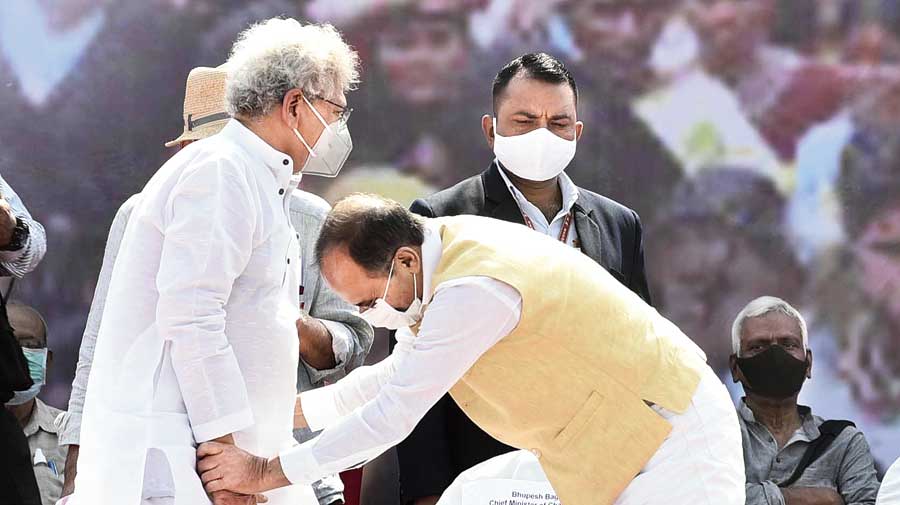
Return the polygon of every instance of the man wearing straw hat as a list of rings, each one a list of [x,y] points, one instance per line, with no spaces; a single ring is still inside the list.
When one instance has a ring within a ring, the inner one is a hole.
[[[227,75],[227,70],[224,64],[214,68],[204,67],[198,67],[191,70],[187,79],[183,112],[183,118],[184,130],[180,136],[165,143],[165,147],[177,147],[184,148],[192,142],[206,138],[219,133],[230,118],[224,107],[225,84]]]
[[[91,316],[99,322],[84,401],[79,467],[73,498],[77,503],[210,503],[195,470],[195,444],[211,439],[273,454],[294,444],[291,434],[297,384],[320,382],[329,367],[357,366],[371,343],[371,330],[344,315],[343,325],[310,318],[301,312],[301,297],[316,295],[318,279],[304,287],[309,272],[300,270],[301,249],[313,246],[309,237],[303,245],[294,227],[299,222],[307,233],[315,233],[323,202],[317,200],[314,213],[302,215],[292,196],[302,173],[335,176],[352,147],[346,125],[346,93],[357,78],[357,56],[331,26],[305,25],[291,19],[273,19],[249,28],[237,41],[227,65],[225,106],[235,120],[220,117],[221,109],[197,107],[185,116],[186,133],[173,142],[190,141],[225,120],[221,133],[182,149],[156,173],[133,204],[114,260],[108,249],[105,262],[112,266],[108,282],[100,279],[107,298]],[[265,496],[270,504],[316,504],[307,486],[294,486]],[[213,493],[215,503],[255,503],[263,497]],[[350,352],[339,344],[350,331],[359,336]],[[313,352],[305,345],[323,341],[332,347]],[[297,371],[302,353],[305,366]]]

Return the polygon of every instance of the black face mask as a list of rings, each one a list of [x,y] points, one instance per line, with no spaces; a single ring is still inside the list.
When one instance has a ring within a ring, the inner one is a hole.
[[[782,399],[789,398],[799,392],[805,380],[808,366],[808,360],[801,361],[797,359],[780,346],[774,344],[764,351],[752,357],[736,359],[738,368],[742,371],[744,377],[749,383],[742,383],[745,390],[767,398]]]

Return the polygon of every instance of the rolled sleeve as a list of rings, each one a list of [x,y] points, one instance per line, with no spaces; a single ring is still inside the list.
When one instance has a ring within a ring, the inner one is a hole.
[[[22,248],[14,251],[0,251],[0,276],[11,276],[20,278],[35,269],[45,255],[47,247],[45,230],[41,224],[33,219],[22,201],[12,188],[0,176],[0,195],[8,202],[14,213],[19,219],[26,222],[29,228],[28,238]]]
[[[746,505],[785,505],[784,497],[779,487],[773,481],[767,481],[760,483],[746,483]]]
[[[300,191],[295,191],[291,200],[291,219],[301,241],[303,269],[303,283],[306,293],[303,298],[307,302],[309,315],[323,323],[332,338],[332,349],[336,365],[328,369],[317,369],[300,359],[311,386],[321,385],[326,380],[337,380],[362,365],[372,346],[374,339],[374,329],[360,317],[357,308],[341,299],[323,280],[319,267],[315,259],[315,244],[325,219],[330,209],[328,203],[313,195]]]
[[[351,349],[354,345],[353,340],[357,338],[353,330],[343,323],[322,319],[316,319],[324,325],[332,339],[332,351],[334,355],[335,366],[325,369],[319,369],[305,362],[301,355],[301,360],[307,372],[311,385],[317,385],[321,384],[326,380],[335,380],[343,376],[349,371],[346,366],[351,354]]]
[[[316,369],[303,362],[313,384],[319,384],[326,380],[339,378],[362,365],[371,348],[374,338],[374,329],[360,317],[357,309],[343,301],[324,283],[318,281],[318,289],[314,296],[310,310],[310,315],[323,323],[332,337],[332,347],[336,364],[333,368],[322,370]],[[318,275],[318,271],[313,272]]]
[[[838,487],[846,505],[875,505],[879,488],[879,483],[871,450],[862,432],[856,431],[852,435],[840,467]]]
[[[196,424],[192,422],[192,427],[196,441],[206,441],[221,437],[235,432],[250,426],[254,423],[252,411],[247,407],[241,411],[218,418],[202,424]]]
[[[55,421],[55,425],[58,430],[58,443],[60,446],[75,445],[80,445],[80,433],[82,413],[63,412]]]
[[[164,238],[157,283],[159,294],[157,321],[160,333],[171,345],[171,360],[196,439],[202,442],[238,431],[254,424],[246,387],[239,365],[225,333],[226,307],[235,280],[245,268],[251,255],[257,212],[247,179],[240,169],[223,160],[198,165],[186,172],[169,197],[164,216]]]
[[[338,322],[320,319],[328,331],[332,338],[332,350],[334,354],[336,365],[331,371],[335,371],[343,368],[349,358],[352,342],[354,335],[351,329],[347,326]]]

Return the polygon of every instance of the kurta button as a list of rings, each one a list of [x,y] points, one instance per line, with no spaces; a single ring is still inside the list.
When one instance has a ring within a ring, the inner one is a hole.
[[[536,448],[532,449],[531,450],[531,451],[536,458],[540,459],[542,455],[540,450]]]
[[[283,161],[283,165],[287,166],[290,163],[288,159],[284,159]]]
[[[279,195],[283,195],[285,192],[285,190],[283,189],[279,189]]]

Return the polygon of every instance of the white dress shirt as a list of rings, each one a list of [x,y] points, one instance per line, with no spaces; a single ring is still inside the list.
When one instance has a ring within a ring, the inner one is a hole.
[[[878,494],[876,504],[879,505],[900,505],[900,459],[897,459],[889,469],[885,475]]]
[[[422,248],[423,287],[425,302],[431,292],[435,292],[427,307],[416,338],[407,328],[396,332],[397,344],[389,357],[375,365],[358,368],[336,384],[300,394],[304,415],[312,430],[325,429],[317,438],[281,453],[280,460],[284,474],[294,484],[311,483],[324,475],[360,466],[404,439],[432,406],[458,381],[480,356],[514,329],[521,316],[522,296],[511,286],[491,278],[480,276],[463,277],[432,287],[433,274],[442,254],[441,239],[433,224],[427,223]],[[465,314],[465,325],[460,325],[460,316]]]
[[[166,163],[148,183],[127,224],[110,282],[85,398],[76,493],[79,503],[137,503],[148,491],[140,483],[149,449],[159,449],[165,454],[158,473],[174,477],[173,489],[153,489],[158,497],[178,494],[179,504],[209,504],[195,469],[195,444],[233,433],[237,446],[266,458],[292,446],[293,407],[296,391],[299,345],[295,323],[299,316],[299,245],[289,218],[290,195],[300,179],[293,176],[293,161],[233,119],[219,134],[186,147]],[[316,503],[309,488],[291,487],[268,494],[270,505]]]
[[[562,196],[562,208],[553,219],[549,222],[544,214],[521,193],[512,183],[503,169],[498,167],[503,180],[518,206],[521,213],[529,218],[534,226],[535,231],[558,239],[561,235],[566,218],[571,212],[579,196],[578,188],[564,171],[559,176],[559,184]],[[577,244],[577,234],[573,215],[571,219],[566,244],[574,248]]]

